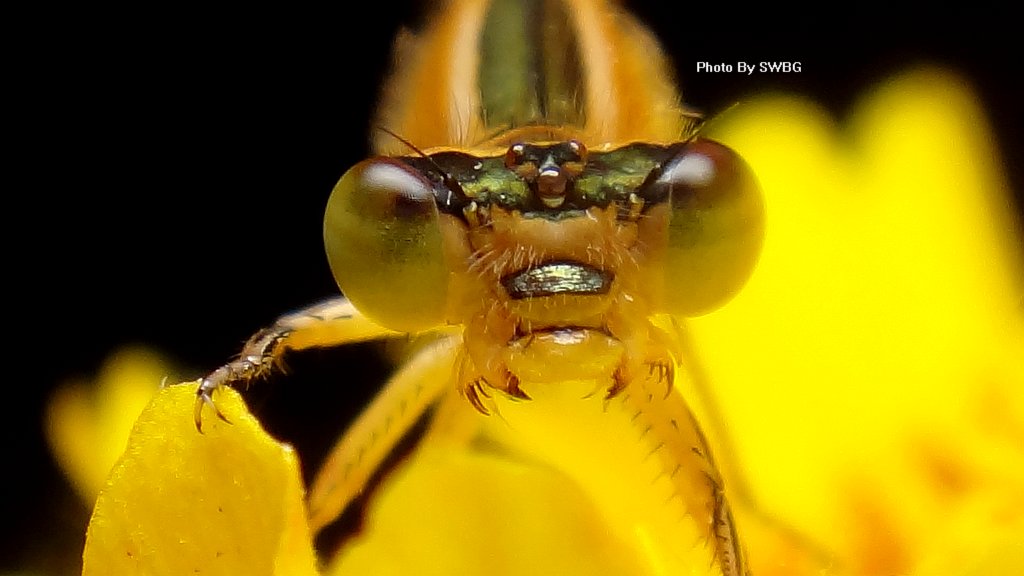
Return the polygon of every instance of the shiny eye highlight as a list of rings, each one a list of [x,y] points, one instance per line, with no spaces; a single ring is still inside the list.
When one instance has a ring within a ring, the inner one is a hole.
[[[346,172],[335,187],[327,204],[324,225],[325,247],[332,272],[341,290],[362,313],[379,324],[398,331],[413,332],[434,327],[443,320],[447,298],[448,274],[445,265],[438,211],[433,184],[410,166],[391,158],[376,158],[361,162]]]
[[[691,316],[709,312],[727,302],[747,281],[760,254],[764,231],[764,209],[761,190],[751,169],[737,153],[722,144],[706,139],[697,139],[687,145],[672,159],[665,163],[653,180],[644,186],[640,193],[643,198],[663,202],[659,209],[668,211],[667,237],[665,241],[664,260],[663,306],[667,312]]]

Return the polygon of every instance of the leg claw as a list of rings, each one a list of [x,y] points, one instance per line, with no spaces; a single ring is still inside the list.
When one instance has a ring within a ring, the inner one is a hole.
[[[229,425],[231,422],[221,411],[212,398],[212,393],[218,386],[208,378],[203,380],[197,390],[196,399],[194,406],[194,420],[196,428],[199,433],[203,433],[202,426],[202,411],[204,406],[207,406],[214,411],[215,415],[221,420]]]
[[[610,400],[617,396],[627,387],[628,383],[627,379],[618,369],[613,376],[613,381],[612,386],[609,387],[605,396],[605,401]]]
[[[463,394],[474,408],[483,415],[489,415],[489,412],[483,404],[479,396],[490,397],[484,390],[480,380],[474,380],[463,390]]]
[[[520,387],[520,381],[516,376],[509,374],[508,376],[506,392],[513,398],[520,400],[531,400],[531,397],[524,392]]]
[[[658,381],[666,384],[665,398],[668,398],[673,389],[674,379],[674,365],[669,361],[660,360],[648,363],[649,370],[648,375],[653,376],[656,372]]]

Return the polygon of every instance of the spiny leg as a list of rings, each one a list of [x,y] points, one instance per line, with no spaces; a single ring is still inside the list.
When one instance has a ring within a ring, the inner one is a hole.
[[[286,351],[333,346],[374,339],[397,334],[372,323],[358,312],[345,297],[337,297],[280,317],[270,327],[260,330],[248,340],[237,358],[215,370],[202,380],[198,388],[194,414],[196,428],[202,433],[202,410],[205,405],[211,407],[220,419],[227,421],[212,399],[213,391],[224,385],[235,387],[244,386],[275,369]]]
[[[338,517],[348,505],[365,487],[366,483],[396,445],[426,410],[453,386],[452,376],[457,344],[457,338],[445,338],[427,346],[417,353],[393,375],[367,409],[363,411],[332,450],[313,482],[307,503],[311,530],[315,533]]]
[[[681,498],[689,515],[706,529],[707,540],[713,543],[716,558],[724,576],[744,576],[746,572],[743,554],[740,546],[720,475],[714,463],[708,444],[690,410],[680,394],[675,389],[667,396],[655,392],[652,387],[659,379],[639,378],[629,384],[629,392],[619,396],[627,410],[633,413],[634,425],[640,429],[645,440],[654,446],[653,453],[662,461],[662,468]]]
[[[731,510],[720,485],[715,491],[717,496],[713,515],[714,533],[716,540],[716,547],[723,570],[723,574],[727,576],[734,574],[742,576],[749,576],[749,571],[747,567]]]

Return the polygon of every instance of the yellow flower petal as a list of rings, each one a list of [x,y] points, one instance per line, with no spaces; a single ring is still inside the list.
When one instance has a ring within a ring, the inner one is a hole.
[[[48,404],[46,418],[47,438],[62,468],[83,500],[91,505],[104,484],[111,468],[124,451],[126,440],[135,420],[169,372],[167,364],[159,355],[141,348],[126,348],[112,355],[104,364],[94,385],[77,382],[61,386]]]
[[[131,574],[316,575],[316,561],[305,519],[304,492],[294,451],[270,438],[248,412],[236,391],[224,390],[217,397],[218,405],[233,425],[222,423],[207,412],[203,435],[195,430],[191,416],[195,386],[183,385],[163,389],[144,410],[133,429],[125,455],[113,470],[97,501],[87,535],[83,575]]]

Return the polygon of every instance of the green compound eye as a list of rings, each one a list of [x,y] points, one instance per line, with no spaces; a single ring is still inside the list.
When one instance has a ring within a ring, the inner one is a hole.
[[[670,313],[693,316],[709,312],[727,302],[747,281],[760,254],[764,232],[764,208],[761,190],[751,169],[739,155],[729,148],[712,140],[696,139],[665,165],[659,176],[642,191],[643,196],[663,198],[671,204],[664,267],[664,308]]]
[[[356,307],[370,319],[390,329],[406,332],[413,332],[431,328],[443,321],[447,296],[448,278],[433,184],[417,171],[397,160],[389,158],[376,158],[361,162],[346,172],[335,187],[327,204],[324,226],[325,247],[332,272],[340,288]]]

